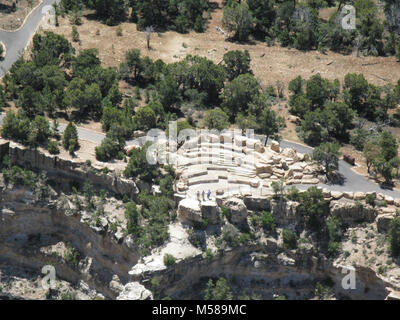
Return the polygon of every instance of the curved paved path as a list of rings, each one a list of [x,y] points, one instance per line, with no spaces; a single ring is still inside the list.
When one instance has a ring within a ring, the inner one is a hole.
[[[43,10],[45,6],[51,5],[60,0],[43,0],[42,4],[40,5],[30,14],[22,28],[17,31],[13,32],[9,32],[0,30],[0,39],[5,45],[7,49],[7,53],[5,59],[0,62],[0,79],[10,69],[14,62],[18,59],[25,49],[30,40],[36,31],[44,15]]]
[[[400,192],[395,190],[384,189],[364,176],[359,174],[352,170],[353,166],[342,160],[339,160],[339,172],[344,180],[342,184],[334,184],[328,185],[324,184],[320,184],[321,187],[325,187],[332,191],[351,192],[375,192],[384,194],[396,198],[400,198]],[[282,141],[280,145],[284,148],[295,148],[298,152],[303,153],[311,154],[313,149],[309,147],[299,144],[287,141]],[[304,188],[304,186],[296,186],[300,189]]]
[[[339,160],[339,172],[343,177],[343,184],[319,184],[319,186],[326,188],[332,191],[351,192],[375,192],[384,194],[396,198],[400,198],[400,192],[395,190],[383,189],[377,184],[373,182],[366,177],[359,174],[352,170],[352,166],[343,160]],[[78,127],[78,134],[80,139],[99,144],[105,138],[105,134],[84,128]],[[283,140],[281,143],[281,147],[286,148],[295,148],[299,153],[310,154],[312,153],[313,148],[289,141]],[[138,146],[143,146],[146,141],[146,137],[135,139],[126,142],[127,146],[137,145]],[[302,189],[307,189],[314,185],[296,185],[297,188]],[[64,131],[66,127],[65,123],[59,125],[60,132]],[[2,123],[4,113],[0,115],[0,126]],[[255,136],[262,141],[266,138],[262,136]]]

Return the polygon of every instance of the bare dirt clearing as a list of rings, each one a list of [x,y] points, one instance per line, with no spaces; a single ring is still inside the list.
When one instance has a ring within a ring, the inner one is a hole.
[[[180,34],[175,32],[153,33],[151,43],[151,50],[146,49],[145,33],[137,31],[136,24],[128,22],[121,24],[122,36],[117,36],[117,27],[109,27],[97,21],[83,18],[83,24],[77,27],[80,34],[80,43],[74,43],[74,47],[79,51],[90,48],[98,48],[100,56],[104,66],[118,67],[120,63],[124,61],[125,53],[129,50],[134,48],[141,49],[143,55],[148,56],[153,59],[162,59],[168,63],[179,61],[188,54],[204,56],[219,64],[222,59],[227,50],[249,50],[252,60],[252,67],[256,76],[264,86],[275,85],[277,80],[281,81],[287,86],[290,80],[299,75],[304,78],[308,78],[315,74],[320,73],[323,77],[333,80],[338,78],[341,82],[347,73],[363,73],[368,81],[376,85],[398,82],[400,75],[400,65],[394,57],[357,57],[353,55],[345,55],[329,52],[325,54],[315,51],[304,52],[293,49],[283,48],[278,45],[267,47],[265,43],[257,42],[250,44],[242,44],[226,41],[224,36],[216,30],[215,26],[222,26],[222,10],[218,9],[212,14],[213,20],[210,21],[208,29],[205,33],[199,33],[191,32],[187,34]],[[60,25],[54,32],[62,34],[72,41],[71,35],[72,27],[67,17],[59,19]]]

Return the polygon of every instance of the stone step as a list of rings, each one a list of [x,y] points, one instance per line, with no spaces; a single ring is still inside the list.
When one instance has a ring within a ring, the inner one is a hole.
[[[188,186],[196,185],[199,184],[203,184],[218,183],[219,181],[219,179],[214,177],[202,178],[204,177],[198,177],[196,178],[190,179],[188,182]]]

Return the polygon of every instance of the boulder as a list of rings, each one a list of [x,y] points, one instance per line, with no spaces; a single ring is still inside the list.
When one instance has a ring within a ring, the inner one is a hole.
[[[199,205],[199,201],[194,199],[188,198],[181,200],[178,206],[178,218],[180,221],[185,223],[200,222],[202,221],[202,214],[201,209]]]
[[[354,200],[364,200],[366,196],[366,194],[362,192],[355,192],[354,195]]]
[[[289,257],[283,252],[277,256],[278,262],[280,264],[286,266],[293,266],[295,265],[295,261],[294,259]]]
[[[389,196],[386,195],[385,198],[385,200],[388,205],[392,205],[394,204],[394,200],[393,197]]]
[[[265,173],[271,174],[273,173],[273,169],[272,165],[264,163],[258,162],[255,166],[257,175]]]
[[[285,177],[285,179],[288,179],[293,177],[294,175],[294,171],[291,169],[290,169],[286,172]]]
[[[114,274],[112,278],[112,279],[109,284],[109,288],[113,291],[117,293],[121,293],[124,289],[124,287],[119,278],[118,275]]]
[[[343,192],[343,196],[346,200],[347,199],[353,200],[354,198],[354,193],[352,192]]]
[[[296,124],[300,124],[301,122],[301,121],[300,117],[292,115],[289,115],[288,120],[292,123]]]
[[[270,144],[270,147],[272,151],[279,153],[280,151],[280,146],[279,142],[278,142],[274,140],[272,140]]]
[[[125,152],[128,157],[131,156],[132,152],[139,147],[135,145],[132,146],[126,146],[125,148]]]
[[[259,153],[263,153],[265,152],[265,148],[263,144],[259,142],[254,145],[255,151]]]
[[[146,133],[145,132],[140,130],[138,130],[134,131],[134,135],[133,133],[134,138],[138,138],[146,136]]]
[[[330,198],[331,196],[331,191],[329,189],[325,188],[323,188],[322,191],[323,197],[326,198]]]
[[[226,207],[230,209],[230,216],[231,216],[230,220],[233,224],[238,225],[243,225],[247,224],[247,217],[248,213],[247,208],[243,201],[241,199],[234,197],[224,200],[223,202],[223,206]]]
[[[381,193],[378,193],[376,196],[376,200],[380,201],[384,201],[385,199],[385,195]]]
[[[299,163],[297,163],[293,164],[291,167],[290,165],[290,169],[291,169],[295,172],[299,172],[303,173],[303,171],[304,167]]]
[[[153,297],[151,292],[138,282],[132,282],[128,283],[124,286],[122,291],[117,298],[117,300],[153,300]]]
[[[300,181],[303,177],[303,176],[302,172],[296,172],[293,174],[293,178],[295,179],[299,179]]]
[[[304,179],[303,177],[302,182],[304,184],[319,184],[320,180],[319,182],[319,179],[315,178],[309,179]]]
[[[343,193],[338,191],[331,191],[331,195],[333,199],[338,200],[342,198],[343,197]]]
[[[285,171],[280,169],[275,169],[274,167],[273,172],[273,174],[278,177],[283,177],[285,175]]]

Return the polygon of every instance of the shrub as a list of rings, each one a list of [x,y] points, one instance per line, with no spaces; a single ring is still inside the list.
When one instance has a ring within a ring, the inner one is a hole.
[[[199,222],[195,221],[194,224],[194,228],[200,230],[206,230],[209,224],[209,220],[205,218],[203,218],[201,222]]]
[[[227,218],[229,221],[231,218],[231,210],[227,207],[221,207],[221,214],[222,216]]]
[[[37,181],[37,175],[31,171],[26,169],[23,169],[17,166],[5,166],[2,171],[5,181],[8,184],[12,184],[15,186],[22,186],[33,187]]]
[[[95,150],[96,159],[100,161],[105,162],[109,161],[115,158],[119,158],[120,160],[124,157],[120,154],[121,150],[121,146],[120,143],[116,140],[109,137],[105,137],[107,138],[104,138],[100,146],[96,147]]]
[[[63,257],[65,261],[74,265],[77,265],[79,261],[79,252],[69,244],[68,243],[66,247],[67,247]]]
[[[193,27],[196,32],[200,32],[199,33],[204,31],[204,21],[202,15],[198,15],[195,21],[194,26],[195,27]]]
[[[288,189],[287,190],[287,198],[292,201],[297,201],[297,203],[300,199],[300,191],[295,187],[293,186]]]
[[[240,244],[241,243],[240,232],[236,227],[230,224],[226,224],[223,229],[222,232],[222,237],[223,239],[229,246],[234,247],[238,247]]]
[[[127,221],[127,223],[126,230],[127,234],[138,235],[140,230],[139,221],[139,212],[135,203],[131,202],[133,203],[128,203],[126,206],[125,213],[125,217]]]
[[[175,264],[176,260],[176,259],[173,255],[169,254],[165,254],[163,260],[165,266],[170,266]]]
[[[80,36],[78,30],[76,26],[73,26],[72,29],[71,35],[73,43],[74,42],[79,42],[80,38]]]
[[[212,279],[208,280],[207,287],[205,291],[204,299],[207,300],[232,300],[233,298],[232,292],[225,278],[220,278],[214,283]]]
[[[366,203],[374,207],[375,206],[375,202],[376,198],[375,195],[371,194],[368,194],[366,197]]]
[[[125,169],[124,173],[125,177],[130,178],[137,178],[145,181],[150,182],[158,175],[158,169],[156,165],[149,164],[147,160],[147,150],[150,145],[148,142],[146,145],[141,148],[134,149],[131,154],[128,164]]]
[[[283,229],[282,234],[283,240],[283,244],[284,248],[289,249],[296,249],[297,247],[297,242],[298,238],[297,234],[293,231],[287,229]]]
[[[76,292],[67,292],[69,293],[65,293],[61,295],[61,300],[75,300],[77,299],[77,295]]]
[[[273,215],[269,212],[265,211],[263,211],[261,215],[261,222],[263,229],[269,232],[274,232],[276,228],[275,219]]]
[[[205,251],[207,261],[209,261],[213,260],[215,256],[211,249],[207,248],[209,249],[206,249],[206,253]]]
[[[307,191],[300,194],[300,204],[297,209],[300,214],[304,215],[307,226],[314,230],[319,231],[324,224],[324,219],[328,211],[327,202],[325,201],[321,190],[316,187],[310,187]]]
[[[340,219],[334,216],[333,216],[328,219],[327,218],[327,223],[326,223],[329,235],[330,240],[333,241],[340,241],[342,236],[342,225]]]
[[[66,150],[72,153],[79,147],[78,140],[78,132],[76,127],[71,121],[66,128],[64,133],[63,136],[63,145],[65,149]]]
[[[225,28],[229,31],[234,31],[234,39],[240,41],[247,41],[253,27],[253,17],[246,2],[238,4],[233,4],[230,6],[226,6],[224,10],[222,23]]]
[[[123,35],[123,31],[121,26],[118,26],[116,30],[116,34],[119,38],[120,37]]]
[[[340,243],[334,241],[330,241],[328,244],[328,256],[334,258],[332,257],[336,257],[340,252]]]
[[[228,128],[230,124],[228,115],[222,110],[218,108],[215,109],[206,111],[205,115],[204,116],[204,124],[207,128],[212,129],[222,130]]]
[[[54,154],[59,154],[60,152],[58,145],[58,142],[54,140],[50,140],[48,143],[48,150],[50,153],[51,154],[56,155]]]
[[[317,282],[315,290],[315,293],[316,295],[320,300],[327,299],[329,298],[332,292],[330,287],[323,284],[319,282]]]

